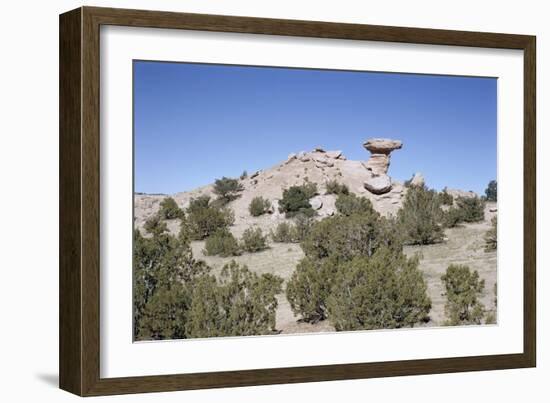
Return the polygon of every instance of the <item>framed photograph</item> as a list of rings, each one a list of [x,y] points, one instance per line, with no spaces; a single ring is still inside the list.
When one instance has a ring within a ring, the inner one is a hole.
[[[84,396],[534,367],[536,363],[535,282],[536,267],[535,36],[84,7],[60,15],[60,388]]]

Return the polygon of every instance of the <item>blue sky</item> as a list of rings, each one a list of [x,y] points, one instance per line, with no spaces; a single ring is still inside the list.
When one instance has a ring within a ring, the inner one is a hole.
[[[440,189],[446,186],[483,193],[489,181],[496,178],[497,102],[497,81],[493,78],[486,78],[254,67],[134,61],[134,76],[135,192],[171,194],[205,185],[222,176],[239,176],[244,169],[250,172],[271,166],[284,160],[291,152],[308,151],[316,146],[342,150],[349,160],[368,160],[369,153],[361,146],[370,137],[386,137],[403,140],[403,149],[393,152],[389,174],[396,180],[406,180],[415,172],[422,172],[429,187]]]

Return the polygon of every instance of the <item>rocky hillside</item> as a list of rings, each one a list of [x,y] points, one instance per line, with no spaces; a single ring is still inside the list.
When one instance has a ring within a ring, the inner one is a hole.
[[[326,151],[321,148],[317,148],[309,152],[301,152],[289,155],[288,159],[270,168],[253,173],[240,181],[244,188],[240,197],[227,205],[235,212],[235,224],[232,230],[237,237],[249,226],[254,224],[268,230],[286,219],[278,211],[278,201],[282,196],[283,189],[309,181],[318,185],[320,195],[311,200],[311,204],[317,211],[320,218],[334,214],[335,195],[325,195],[325,184],[331,180],[335,180],[347,186],[351,192],[369,198],[377,211],[384,215],[396,213],[401,205],[402,198],[406,189],[402,183],[392,180],[387,174],[390,161],[390,152],[401,147],[401,142],[383,139],[368,140],[364,145],[372,154],[367,162],[349,160],[339,151]],[[167,196],[159,195],[135,194],[135,223],[140,228],[146,219],[158,211],[160,201]],[[213,195],[213,184],[172,195],[180,207],[186,208],[191,199],[203,195]],[[251,200],[258,195],[270,200],[272,204],[271,214],[259,217],[251,217],[248,210]]]

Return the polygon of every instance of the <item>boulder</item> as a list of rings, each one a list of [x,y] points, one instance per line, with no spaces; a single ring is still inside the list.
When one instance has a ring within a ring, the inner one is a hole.
[[[369,151],[373,154],[383,154],[388,155],[394,150],[402,148],[402,142],[398,140],[389,139],[385,138],[373,138],[364,142],[363,146]]]
[[[410,185],[417,186],[424,186],[425,182],[425,180],[422,174],[420,173],[415,173],[411,179],[410,181]]]
[[[300,161],[305,162],[311,161],[309,155],[302,151],[303,152],[298,153],[297,157]]]
[[[387,175],[384,174],[380,175],[373,175],[368,178],[364,183],[364,187],[370,192],[377,195],[384,194],[390,191],[392,187],[391,178]]]
[[[335,151],[327,151],[326,153],[327,157],[334,159],[340,159],[342,156],[342,152],[341,150],[337,150]]]
[[[318,210],[322,208],[323,206],[323,202],[320,196],[316,196],[312,198],[309,201],[311,205],[314,210]]]
[[[478,196],[475,192],[471,191],[465,191],[457,189],[451,189],[445,188],[444,190],[454,198],[462,197],[465,198],[473,198]]]

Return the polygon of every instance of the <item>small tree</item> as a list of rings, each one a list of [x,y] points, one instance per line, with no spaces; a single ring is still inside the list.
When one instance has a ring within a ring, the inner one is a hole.
[[[481,198],[477,197],[459,197],[456,199],[456,203],[459,210],[461,210],[461,221],[470,223],[475,222],[483,221],[484,219],[485,202]]]
[[[202,240],[213,234],[218,228],[227,228],[234,223],[234,214],[229,208],[222,208],[212,204],[209,196],[201,196],[195,199],[192,199],[186,212],[187,214],[187,218],[188,232],[190,237],[195,240]]]
[[[159,214],[155,214],[145,221],[144,226],[145,231],[149,233],[154,235],[158,235],[168,231],[168,229],[166,223],[162,221],[162,220]]]
[[[326,190],[325,194],[334,194],[338,195],[343,194],[349,194],[349,188],[344,184],[339,183],[337,180],[333,179],[326,182],[325,186]]]
[[[452,206],[454,201],[454,199],[452,195],[447,192],[447,188],[444,188],[442,192],[439,193],[439,198],[441,205],[445,205]]]
[[[486,252],[490,252],[496,250],[497,250],[497,218],[496,216],[491,219],[491,227],[486,233],[484,238],[485,240],[485,250]]]
[[[344,264],[338,272],[327,306],[330,320],[337,331],[383,329],[407,327],[412,327],[428,320],[431,307],[431,301],[427,294],[427,285],[418,266],[418,258],[407,259],[403,253],[396,253],[386,248],[380,248],[371,258],[363,257],[358,257]]]
[[[482,294],[485,284],[484,280],[479,280],[479,275],[477,271],[472,272],[468,266],[462,265],[450,265],[447,269],[445,274],[441,277],[445,290],[445,295],[447,299],[445,306],[445,313],[447,317],[446,324],[452,326],[474,324],[480,324],[484,316],[484,306],[479,300]]]
[[[495,180],[491,180],[488,185],[488,186],[485,191],[486,199],[488,201],[496,202],[497,200],[497,181]]]
[[[267,241],[267,235],[265,237],[260,227],[254,228],[249,228],[245,230],[242,236],[241,241],[242,249],[246,251],[251,253],[258,252],[264,250],[268,248]]]
[[[302,189],[305,195],[308,200],[313,197],[319,194],[317,184],[313,182],[310,182],[308,178],[306,176],[304,183],[300,186]]]
[[[401,229],[406,236],[406,242],[410,244],[431,244],[443,241],[443,230],[440,224],[442,213],[437,193],[433,190],[429,190],[424,186],[417,186],[411,185],[407,191],[403,205],[399,211],[397,216]]]
[[[247,266],[240,266],[233,261],[223,268],[218,282],[214,276],[204,276],[197,282],[193,288],[190,307],[187,314],[186,333],[187,337],[213,337],[273,334],[275,330],[275,315],[278,304],[276,295],[282,292],[281,286],[283,281],[280,277],[270,274],[258,275],[248,270]]]
[[[184,218],[184,212],[180,209],[175,200],[171,197],[167,197],[161,201],[160,206],[159,214],[161,218],[166,219]]]
[[[245,179],[248,177],[248,174],[246,170],[244,170],[240,176],[240,180],[244,180]]]
[[[314,323],[327,318],[327,303],[338,267],[336,259],[330,259],[318,260],[305,257],[300,261],[287,284],[286,292],[286,296],[293,312],[300,315],[304,321]]]
[[[461,209],[454,207],[450,207],[447,211],[443,212],[442,217],[442,221],[443,225],[447,228],[453,228],[455,227],[463,221],[463,213]]]
[[[299,242],[299,241],[295,226],[287,222],[283,222],[278,224],[274,231],[272,230],[270,234],[271,237],[274,242],[284,243],[288,243]]]
[[[249,205],[249,211],[252,216],[256,217],[264,214],[267,213],[271,205],[270,201],[260,196],[256,196],[258,197],[254,197]]]
[[[240,255],[241,251],[237,240],[231,233],[228,229],[224,228],[219,228],[210,236],[206,240],[205,247],[204,251],[205,255],[218,255],[223,257],[234,256]]]
[[[288,218],[293,217],[300,213],[312,217],[315,213],[309,201],[309,191],[304,190],[304,187],[300,186],[292,186],[289,188],[283,190],[283,196],[281,200],[279,200],[279,211],[286,214],[284,215]]]
[[[240,196],[240,194],[244,189],[242,185],[238,179],[224,177],[215,180],[213,192],[218,196],[218,200],[222,203],[222,205],[234,200]]]
[[[344,215],[349,216],[353,214],[364,214],[369,215],[376,214],[374,209],[370,200],[364,197],[358,197],[354,194],[339,194],[334,205],[339,213]]]

